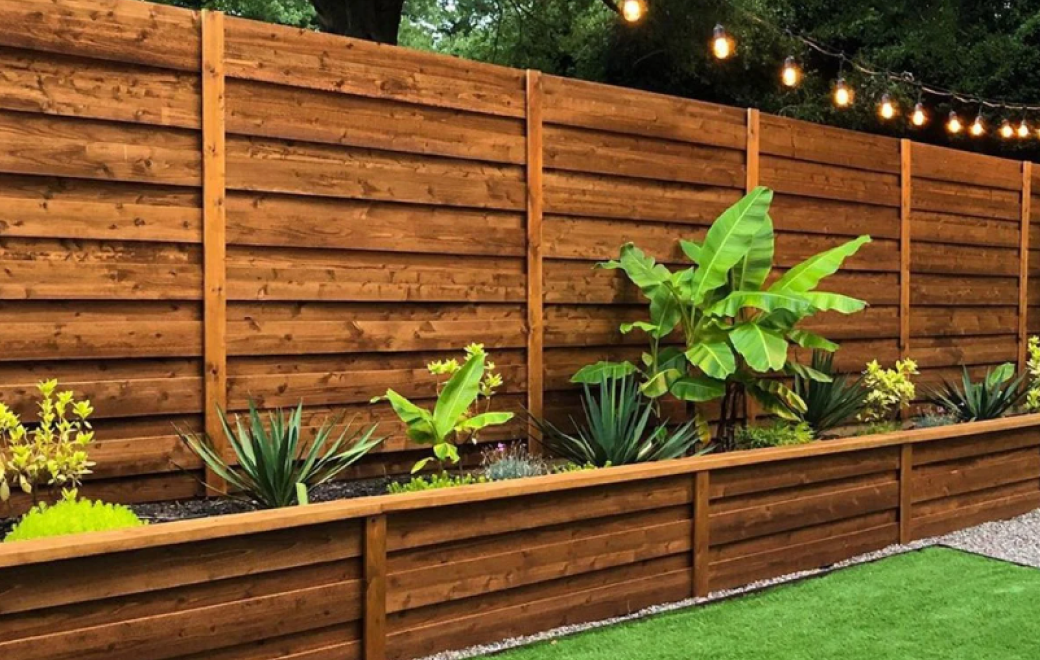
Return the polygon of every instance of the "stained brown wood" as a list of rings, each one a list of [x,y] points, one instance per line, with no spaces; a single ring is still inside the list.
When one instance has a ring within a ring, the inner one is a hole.
[[[369,516],[365,521],[364,574],[364,623],[363,628],[364,660],[384,660],[386,655],[387,577],[387,516]]]
[[[905,544],[909,542],[911,537],[913,482],[913,445],[906,444],[901,447],[899,463],[899,512],[898,516],[899,526],[899,542]]]
[[[911,324],[911,215],[913,198],[912,183],[913,160],[912,155],[912,143],[905,139],[900,141],[900,250],[900,272],[899,335],[901,356],[905,359],[910,354]]]
[[[693,586],[691,595],[695,597],[702,597],[708,595],[711,578],[710,571],[710,492],[711,488],[710,473],[706,472],[699,472],[694,475],[693,527],[692,552],[693,574]]]
[[[225,142],[225,79],[224,14],[207,10],[203,15],[203,146],[204,168],[203,192],[204,308],[204,409],[206,434],[220,455],[231,461],[230,446],[223,430],[219,415],[221,410],[227,410],[227,293],[226,250],[227,238],[225,196],[226,177]],[[206,486],[214,493],[226,492],[227,484],[207,467]]]
[[[543,357],[544,333],[543,288],[543,163],[544,159],[543,130],[543,94],[541,73],[528,70],[527,77],[526,118],[527,124],[527,356],[528,407],[532,415],[540,418],[543,414],[543,386],[544,364]],[[540,435],[534,430],[529,439],[529,450],[537,456],[541,453]]]
[[[1025,160],[1022,164],[1022,182],[1020,238],[1019,251],[1020,260],[1019,281],[1018,338],[1018,371],[1024,371],[1026,367],[1026,361],[1028,337],[1028,303],[1030,232],[1031,204],[1032,163]]]

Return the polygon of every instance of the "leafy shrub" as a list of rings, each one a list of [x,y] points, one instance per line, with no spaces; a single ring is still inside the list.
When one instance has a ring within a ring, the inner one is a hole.
[[[579,464],[569,461],[550,467],[550,474],[565,474],[599,469],[600,467],[590,463]],[[602,467],[609,467],[612,465],[609,462]]]
[[[1024,406],[1028,412],[1040,412],[1040,337],[1033,336],[1028,339],[1027,349],[1028,357],[1027,361],[1028,389],[1025,399]]]
[[[489,481],[498,481],[525,478],[548,474],[550,470],[544,460],[530,455],[524,444],[516,443],[509,445],[500,442],[495,448],[485,450],[482,454],[482,473]]]
[[[914,428],[930,428],[941,427],[954,424],[959,421],[956,416],[946,412],[944,408],[938,407],[933,410],[927,412],[913,419],[913,424]]]
[[[867,365],[862,382],[867,391],[863,409],[857,418],[862,422],[873,423],[891,420],[898,412],[910,404],[916,393],[915,387],[911,380],[911,376],[919,374],[916,363],[910,358],[896,362],[894,369],[883,369],[876,359]]]
[[[494,390],[502,384],[501,375],[494,373],[495,363],[486,360],[487,356],[482,344],[471,344],[465,348],[466,360],[461,367],[456,360],[432,362],[426,366],[432,374],[451,376],[446,382],[438,385],[438,399],[432,412],[415,404],[390,388],[383,397],[372,398],[371,403],[388,400],[394,411],[407,427],[407,435],[416,443],[432,445],[434,456],[420,460],[412,468],[412,473],[419,472],[431,459],[454,464],[460,460],[457,445],[467,441],[476,444],[478,432],[486,427],[504,424],[513,418],[513,413],[489,411]],[[481,400],[484,404],[481,411]]]
[[[995,419],[1003,416],[1021,401],[1026,394],[1021,387],[1024,376],[1014,378],[1014,366],[1010,363],[1005,363],[989,371],[980,383],[973,382],[967,367],[963,367],[961,384],[952,383],[944,379],[942,387],[930,390],[927,396],[931,402],[944,408],[960,422]]]
[[[325,483],[341,473],[382,441],[383,437],[373,437],[376,426],[352,433],[350,423],[346,424],[337,438],[330,443],[333,430],[343,419],[327,419],[317,431],[305,453],[301,444],[303,403],[287,415],[280,409],[267,413],[267,422],[250,399],[247,425],[236,414],[234,432],[224,411],[218,410],[222,427],[237,460],[234,466],[226,461],[207,438],[196,434],[180,433],[181,439],[221,478],[267,508],[277,508],[300,503],[300,491]]]
[[[541,431],[543,445],[552,453],[580,465],[590,464],[600,467],[670,459],[685,456],[701,440],[696,428],[697,420],[692,420],[672,430],[667,427],[667,419],[660,423],[654,418],[652,401],[641,394],[639,386],[634,377],[630,375],[620,378],[601,377],[596,394],[585,384],[582,401],[585,420],[582,424],[571,419],[575,433],[567,434],[549,421],[533,418],[533,423]]]
[[[856,429],[854,436],[861,436],[878,435],[896,432],[902,430],[904,426],[898,421],[890,420],[876,422],[870,423]]]
[[[41,485],[76,488],[94,465],[88,458],[87,448],[95,436],[88,419],[93,412],[89,399],[76,401],[72,391],[55,392],[58,380],[48,380],[36,385],[43,399],[39,402],[38,421],[31,430],[22,424],[18,416],[5,405],[0,404],[0,500],[8,501],[13,485],[26,493],[32,493],[34,488]]]
[[[799,420],[806,423],[819,435],[843,424],[854,418],[863,408],[867,393],[860,378],[850,382],[848,375],[835,375],[833,368],[833,354],[817,350],[812,352],[811,371],[827,376],[830,380],[823,380],[808,373],[803,374],[800,369],[795,370],[793,390],[805,402],[805,412],[791,411]]]
[[[771,426],[747,426],[738,428],[736,432],[736,444],[739,449],[754,449],[772,447],[789,446],[806,444],[814,440],[814,434],[812,429],[805,421],[794,424],[782,421],[778,421]]]
[[[420,476],[413,476],[409,481],[402,483],[392,482],[388,487],[388,493],[396,494],[416,492],[470,485],[489,482],[487,478],[481,475],[465,474],[452,475],[443,472],[426,477]]]
[[[138,527],[144,524],[131,509],[125,506],[81,499],[77,500],[73,493],[68,493],[66,497],[52,506],[42,503],[27,512],[5,538],[5,542],[22,541],[40,538],[96,531],[102,531]]]

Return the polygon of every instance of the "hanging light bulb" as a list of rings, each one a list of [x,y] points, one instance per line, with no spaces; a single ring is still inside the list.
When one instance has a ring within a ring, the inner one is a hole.
[[[621,15],[626,22],[633,23],[637,22],[646,14],[646,7],[643,0],[624,0],[621,4]]]
[[[881,118],[886,120],[891,119],[897,114],[896,106],[888,93],[883,93],[878,109],[878,113]]]
[[[1028,138],[1030,134],[1030,130],[1028,125],[1024,117],[1016,130],[1017,136],[1022,139]]]
[[[840,108],[846,108],[853,102],[854,96],[854,92],[847,84],[844,78],[838,78],[833,91],[833,100],[835,105]]]
[[[793,88],[799,84],[802,76],[802,72],[797,62],[793,56],[788,56],[785,60],[781,75],[782,83],[787,87]]]
[[[1008,139],[1012,138],[1015,133],[1008,119],[1004,119],[999,130],[1001,137]]]
[[[919,127],[923,126],[927,121],[927,115],[922,103],[918,102],[915,106],[914,110],[911,116],[911,122],[914,126]]]
[[[974,137],[979,137],[985,134],[986,131],[985,126],[981,112],[976,117],[969,130],[970,134]]]
[[[958,134],[963,130],[963,125],[959,117],[956,112],[951,110],[949,114],[946,126],[947,131],[951,134]]]
[[[714,28],[713,33],[712,46],[712,50],[715,57],[720,60],[724,60],[730,57],[734,49],[734,45],[733,41],[727,34],[724,28],[721,24],[717,24]]]

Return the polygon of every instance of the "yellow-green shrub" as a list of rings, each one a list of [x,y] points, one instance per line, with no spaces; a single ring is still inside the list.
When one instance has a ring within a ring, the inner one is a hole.
[[[1028,339],[1027,352],[1028,352],[1027,367],[1028,389],[1024,405],[1025,409],[1030,412],[1040,412],[1040,337],[1033,336]]]
[[[138,527],[144,524],[131,509],[125,506],[87,500],[76,500],[74,492],[67,492],[65,498],[52,506],[42,503],[29,511],[6,537],[5,542],[21,541],[49,537],[95,531],[102,531]]]
[[[0,404],[0,500],[8,500],[13,486],[31,494],[36,486],[77,487],[94,463],[88,460],[87,447],[93,440],[94,433],[88,420],[93,411],[89,400],[76,401],[72,391],[55,392],[58,380],[48,380],[36,385],[43,399],[39,402],[38,423],[27,427],[7,406]]]
[[[908,359],[896,361],[895,369],[885,369],[875,360],[867,364],[862,383],[867,390],[867,394],[862,412],[857,417],[861,422],[874,423],[890,420],[898,411],[910,404],[916,393],[915,387],[910,377],[919,373],[915,361]]]

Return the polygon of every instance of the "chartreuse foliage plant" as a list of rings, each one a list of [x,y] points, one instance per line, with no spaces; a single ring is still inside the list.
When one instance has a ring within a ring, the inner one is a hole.
[[[972,380],[967,367],[963,367],[962,379],[959,385],[944,379],[943,386],[928,391],[928,398],[934,404],[942,408],[961,422],[995,419],[1002,417],[1020,402],[1027,395],[1021,386],[1025,375],[1014,379],[1015,369],[1011,363],[1006,363],[988,371],[984,379],[977,383]]]
[[[911,377],[918,374],[917,363],[910,359],[896,361],[894,369],[885,369],[875,360],[867,364],[863,376],[862,383],[867,392],[862,411],[856,418],[871,425],[880,424],[891,421],[896,414],[911,403],[916,394],[916,389]]]
[[[680,241],[684,253],[693,263],[692,267],[673,273],[631,243],[622,246],[618,259],[599,264],[601,268],[623,270],[649,301],[649,320],[621,325],[621,332],[642,331],[650,340],[640,364],[603,362],[583,368],[571,379],[576,382],[596,384],[602,378],[639,374],[641,393],[653,399],[667,394],[695,404],[722,398],[721,440],[728,443],[743,407],[744,392],[750,394],[765,411],[793,421],[805,408],[805,401],[774,376],[797,374],[825,382],[831,377],[789,360],[790,344],[834,352],[838,345],[798,326],[802,321],[819,312],[857,313],[866,303],[848,296],[816,290],[821,281],[834,273],[871,238],[865,235],[804,260],[770,282],[776,244],[769,210],[773,192],[760,186],[725,211],[712,225],[702,242]],[[707,424],[698,414],[697,427],[703,441],[709,437]],[[675,332],[682,338],[681,347],[665,343]]]
[[[465,474],[450,474],[443,472],[436,474],[432,474],[428,476],[414,476],[406,482],[400,483],[395,482],[388,485],[388,493],[395,494],[418,492],[485,483],[489,481],[487,477],[481,475]]]
[[[787,446],[806,444],[814,440],[813,429],[805,422],[794,423],[778,420],[771,425],[763,426],[745,426],[736,430],[736,446],[741,449],[752,449]]]
[[[232,425],[223,409],[218,411],[222,427],[236,460],[229,463],[206,437],[195,433],[180,433],[181,440],[206,463],[210,469],[229,484],[266,508],[276,508],[307,503],[307,489],[326,483],[340,474],[383,440],[375,435],[376,425],[355,432],[350,423],[345,424],[338,436],[333,436],[334,428],[342,422],[342,418],[325,419],[308,444],[303,439],[302,402],[289,413],[279,409],[264,416],[250,399],[247,421],[236,415]]]
[[[1033,336],[1028,339],[1027,350],[1028,354],[1026,368],[1028,380],[1028,389],[1025,397],[1024,408],[1029,412],[1040,412],[1040,337]]]
[[[389,402],[394,411],[407,427],[407,436],[417,443],[431,445],[434,456],[421,459],[412,468],[413,474],[422,469],[431,461],[458,463],[460,458],[457,446],[468,441],[476,444],[479,431],[487,427],[504,424],[513,418],[513,413],[489,411],[494,391],[502,384],[502,376],[494,372],[495,363],[488,361],[482,344],[472,344],[465,348],[466,361],[461,365],[455,360],[432,362],[426,366],[433,375],[450,377],[437,387],[438,398],[432,411],[417,405],[390,388],[384,396],[372,399],[372,403],[384,400]]]
[[[57,392],[58,380],[47,380],[36,385],[41,397],[38,407],[38,423],[27,426],[21,422],[19,416],[5,405],[0,404],[0,500],[7,501],[14,487],[28,494],[34,494],[34,488],[45,486],[76,488],[94,465],[89,459],[87,449],[95,437],[88,419],[94,411],[89,400],[76,400],[72,391]]]
[[[614,379],[601,374],[597,392],[585,384],[582,400],[584,419],[581,423],[572,420],[574,432],[566,433],[549,421],[533,418],[534,423],[541,433],[543,445],[553,454],[566,459],[577,465],[614,466],[682,457],[693,450],[700,439],[693,420],[674,428],[669,428],[668,420],[660,421],[655,418],[652,401],[640,393],[637,381],[630,375]]]
[[[25,514],[5,538],[5,542],[20,541],[86,532],[114,530],[137,527],[145,525],[132,510],[125,506],[81,499],[76,499],[75,491],[66,491],[64,498],[50,506],[45,503],[39,504]]]

